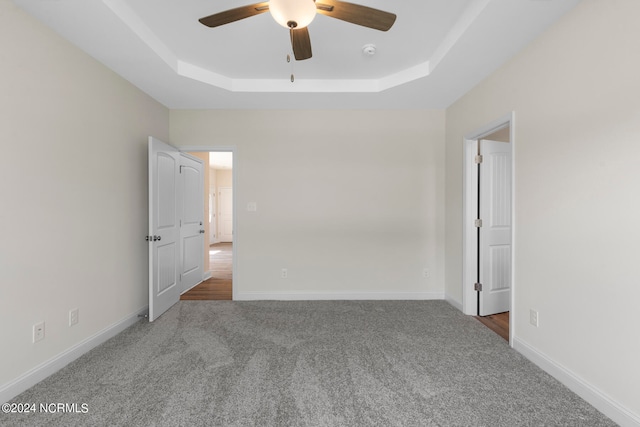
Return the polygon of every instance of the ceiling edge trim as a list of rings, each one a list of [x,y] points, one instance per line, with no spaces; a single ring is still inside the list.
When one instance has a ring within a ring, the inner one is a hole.
[[[429,60],[432,72],[473,24],[477,19],[485,8],[493,0],[474,0],[469,4],[460,17],[444,38],[442,42],[437,48]]]
[[[234,79],[179,59],[151,30],[128,4],[121,0],[101,0],[105,5],[135,34],[178,75],[234,92],[326,92],[345,93],[380,92],[428,76],[446,56],[492,0],[475,0],[470,3],[437,48],[429,60],[393,74],[377,79],[297,79],[294,83],[287,79]]]
[[[130,6],[121,0],[102,0],[103,3],[132,31],[154,52],[177,73],[178,67],[178,58],[151,30],[140,18],[133,10]]]

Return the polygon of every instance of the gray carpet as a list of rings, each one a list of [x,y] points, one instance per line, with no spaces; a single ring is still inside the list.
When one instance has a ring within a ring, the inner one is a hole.
[[[613,426],[613,422],[509,347],[505,341],[475,320],[462,314],[443,301],[371,301],[261,302],[181,301],[153,324],[143,320],[13,400],[17,402],[55,402],[87,404],[88,413],[0,415],[0,425],[55,426],[527,426]]]

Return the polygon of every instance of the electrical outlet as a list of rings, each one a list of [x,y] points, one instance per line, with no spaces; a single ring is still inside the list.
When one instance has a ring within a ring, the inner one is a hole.
[[[423,278],[427,278],[428,276],[428,269],[424,268],[426,269],[423,269]]]
[[[45,335],[45,325],[44,321],[40,322],[33,325],[33,343],[35,343],[44,339]]]
[[[530,322],[532,326],[538,327],[539,325],[539,320],[538,311],[531,309],[530,310]]]
[[[69,325],[70,327],[77,324],[79,321],[79,309],[77,308],[75,308],[69,311]]]
[[[281,271],[281,278],[286,279],[288,276],[288,272],[286,268],[282,268]]]

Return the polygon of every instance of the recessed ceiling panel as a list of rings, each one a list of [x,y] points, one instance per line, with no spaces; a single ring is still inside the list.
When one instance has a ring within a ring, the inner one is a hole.
[[[286,62],[286,56],[292,52],[288,31],[275,22],[269,12],[214,28],[206,27],[198,22],[199,18],[252,3],[239,0],[54,0],[12,0],[27,12],[169,108],[445,108],[514,55],[576,4],[580,0],[547,1],[517,0],[365,0],[351,2],[397,14],[397,18],[390,31],[382,32],[318,14],[309,27],[313,55],[309,60]],[[366,45],[375,45],[375,55],[366,55],[361,49]]]
[[[364,0],[353,2],[397,14],[396,22],[389,31],[384,32],[360,26],[318,14],[308,27],[313,51],[313,58],[292,64],[300,78],[317,79],[377,79],[428,61],[471,0],[410,0],[401,1]],[[199,23],[199,18],[251,3],[228,0],[217,1],[187,0],[176,1],[162,0],[132,0],[127,3],[149,29],[181,60],[233,79],[278,79],[289,74],[292,66],[286,62],[286,55],[292,53],[288,31],[275,22],[269,12],[210,29]],[[377,48],[375,56],[364,56],[362,46],[373,43]]]

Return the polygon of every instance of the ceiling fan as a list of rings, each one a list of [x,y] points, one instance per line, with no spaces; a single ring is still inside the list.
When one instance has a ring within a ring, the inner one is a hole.
[[[293,52],[296,60],[310,59],[312,55],[309,33],[307,27],[318,13],[351,23],[382,31],[390,30],[396,19],[395,14],[356,4],[335,0],[319,0],[322,2],[315,2],[315,0],[271,0],[224,11],[199,19],[199,22],[208,27],[215,27],[264,13],[269,11],[274,19],[281,25],[289,29]]]

